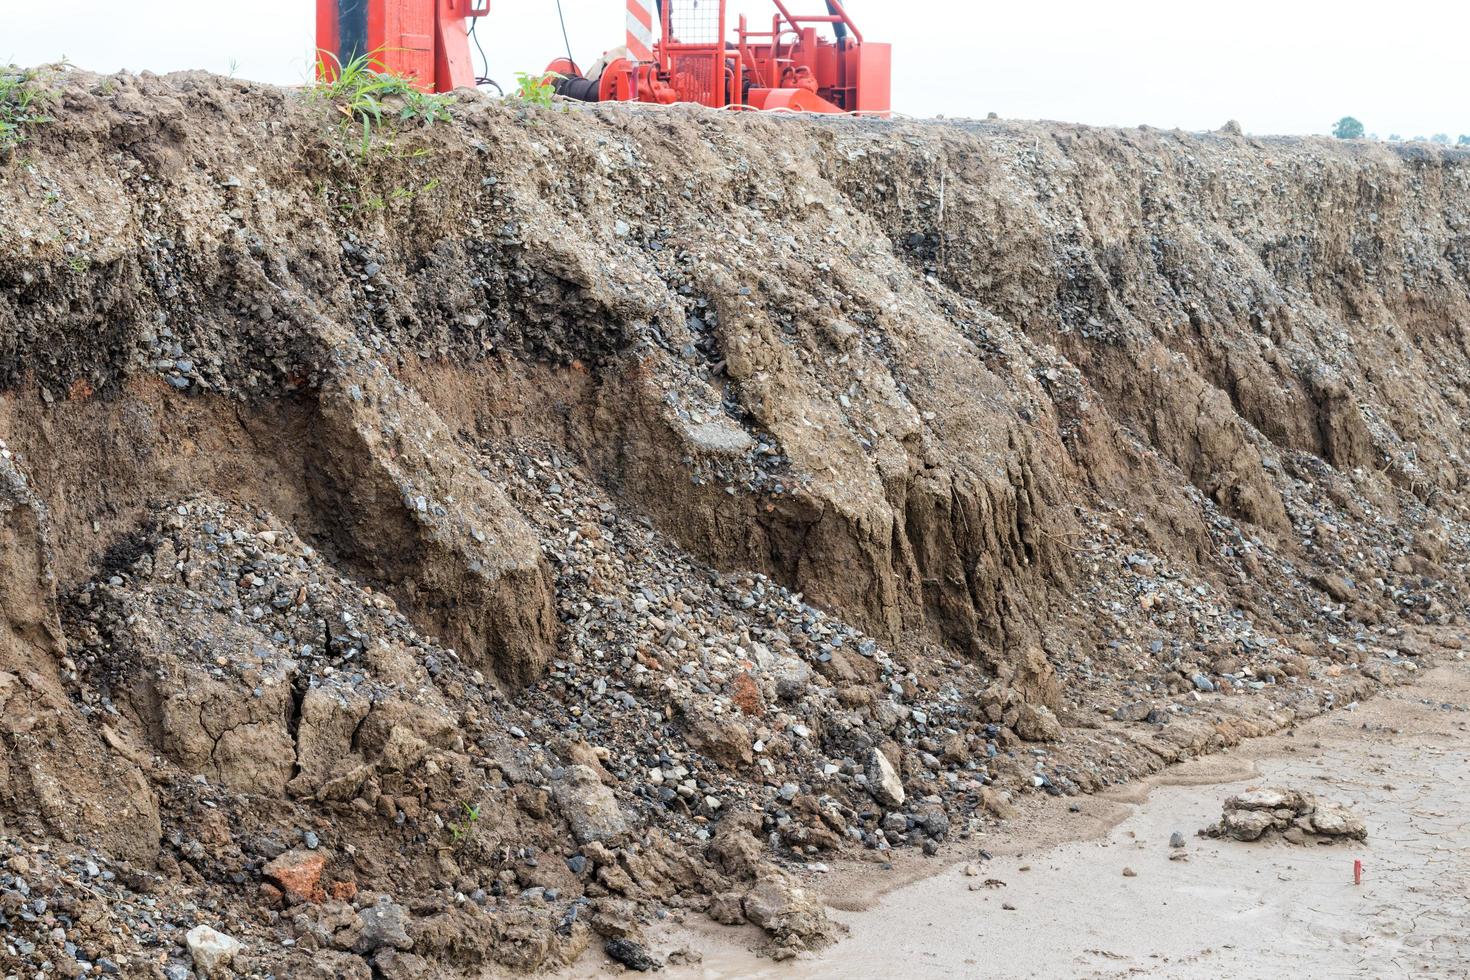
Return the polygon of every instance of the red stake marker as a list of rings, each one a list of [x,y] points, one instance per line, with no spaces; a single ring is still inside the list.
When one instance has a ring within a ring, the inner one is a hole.
[[[1354,864],[1354,882],[1355,886],[1360,886],[1362,879],[1362,871],[1363,867],[1361,859],[1355,859]]]

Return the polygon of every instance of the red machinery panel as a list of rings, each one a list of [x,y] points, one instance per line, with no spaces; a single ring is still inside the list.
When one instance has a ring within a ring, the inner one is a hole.
[[[369,24],[370,50],[378,53],[385,66],[391,65],[394,73],[413,78],[431,89],[435,78],[435,33],[436,7],[421,0],[381,0],[370,5]]]
[[[467,20],[485,17],[489,14],[490,0],[437,0],[436,33],[434,74],[436,91],[444,92],[463,87],[474,87],[477,83],[477,75],[470,53]]]
[[[868,42],[848,49],[844,53],[847,61],[846,78],[854,80],[853,103],[848,103],[851,111],[866,114],[879,114],[887,118],[891,111],[891,44]]]
[[[490,0],[317,0],[317,44],[320,51],[320,73],[327,78],[335,77],[337,67],[369,54],[374,70],[412,78],[421,90],[439,92],[475,85],[476,78],[469,52],[466,19],[487,16]]]

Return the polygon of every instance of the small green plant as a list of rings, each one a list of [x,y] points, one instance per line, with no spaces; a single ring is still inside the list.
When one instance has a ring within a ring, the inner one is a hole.
[[[318,68],[318,78],[326,79],[316,85],[313,91],[333,104],[345,118],[343,126],[361,130],[360,151],[366,157],[376,132],[391,118],[427,126],[451,119],[450,100],[447,96],[424,93],[415,88],[411,79],[390,73],[377,71],[372,66],[378,63],[369,55],[361,55],[342,65],[331,53],[323,52]]]
[[[472,805],[465,802],[460,802],[465,818],[461,821],[448,823],[451,840],[456,846],[460,844],[472,835],[480,817],[480,808],[478,804]]]
[[[356,211],[367,213],[375,213],[386,209],[388,203],[382,196],[370,195],[363,198],[358,205],[344,205],[343,209],[349,213]]]
[[[38,76],[35,70],[17,70],[0,68],[0,159],[5,157],[28,138],[27,128],[51,122],[52,118],[44,110],[54,95],[36,84]]]
[[[540,74],[532,74],[524,72],[516,72],[517,87],[513,97],[543,107],[551,107],[555,93],[555,82],[565,76],[555,72],[547,72]]]
[[[426,127],[439,122],[448,122],[452,118],[449,97],[442,95],[425,93],[413,88],[403,94],[403,104],[398,113],[399,120],[405,122],[416,122]]]
[[[1334,124],[1332,135],[1339,139],[1350,140],[1361,139],[1365,131],[1363,124],[1355,118],[1350,116],[1344,116]]]
[[[391,206],[414,200],[418,196],[432,192],[440,186],[439,179],[428,179],[419,187],[400,185],[394,187],[384,195],[370,192],[364,188],[351,184],[334,184],[329,188],[323,184],[317,184],[316,194],[325,198],[344,214],[373,213],[385,210]]]

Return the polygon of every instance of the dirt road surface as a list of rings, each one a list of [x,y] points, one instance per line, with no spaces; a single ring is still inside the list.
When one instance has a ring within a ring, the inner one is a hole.
[[[820,957],[786,963],[759,960],[744,949],[731,931],[700,925],[696,937],[704,961],[670,976],[691,978],[946,977],[1083,977],[1470,976],[1470,946],[1464,934],[1470,910],[1470,666],[1458,660],[1367,703],[1314,720],[1287,734],[1263,739],[1077,804],[1079,813],[1058,802],[1016,838],[984,844],[994,859],[973,858],[880,896],[867,909],[832,913],[850,929],[850,936]],[[1249,786],[1290,785],[1351,805],[1369,824],[1368,842],[1328,847],[1199,838],[1195,831],[1219,818],[1222,799]],[[829,901],[850,906],[860,890],[844,880]],[[1178,830],[1187,837],[1183,860],[1171,859],[1170,835]],[[1365,864],[1362,886],[1352,884],[1355,859]],[[883,872],[866,871],[856,877],[869,883]]]

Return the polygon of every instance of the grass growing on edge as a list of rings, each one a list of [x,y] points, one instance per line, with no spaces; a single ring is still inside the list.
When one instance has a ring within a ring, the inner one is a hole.
[[[52,93],[36,86],[37,72],[29,69],[23,70],[0,68],[0,159],[7,157],[11,151],[27,139],[27,128],[53,121],[45,111],[45,106],[53,97]]]
[[[377,63],[370,54],[361,55],[344,64],[328,52],[322,52],[318,63],[318,82],[312,91],[333,104],[345,118],[344,127],[361,129],[360,151],[365,156],[371,147],[374,135],[390,119],[427,126],[451,119],[450,97],[420,92],[407,77],[375,70],[372,66]]]
[[[539,74],[532,74],[518,71],[515,76],[517,80],[517,87],[513,97],[543,107],[550,107],[553,103],[556,80],[566,77],[556,72],[547,72]]]

